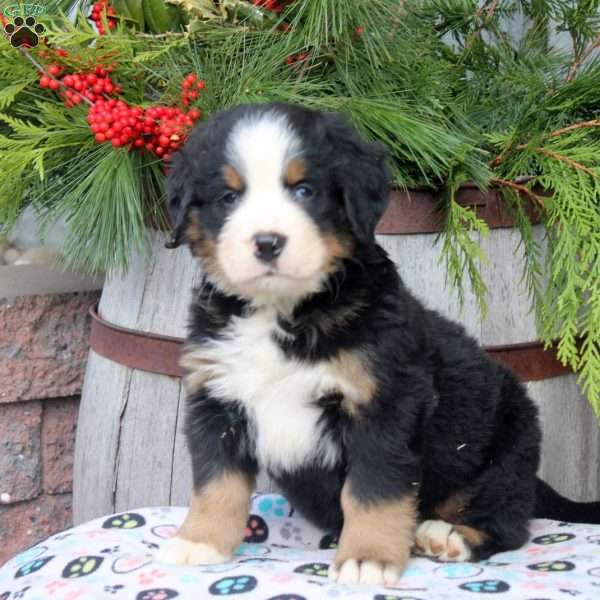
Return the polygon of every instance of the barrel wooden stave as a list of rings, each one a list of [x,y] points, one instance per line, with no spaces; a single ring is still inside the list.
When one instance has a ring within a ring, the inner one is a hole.
[[[179,380],[161,375],[132,370],[97,355],[91,351],[80,413],[75,465],[74,515],[77,523],[107,513],[143,505],[188,504],[191,487],[191,469],[182,429],[185,410],[185,393]],[[489,290],[487,317],[481,321],[473,294],[467,288],[462,309],[455,290],[446,284],[445,266],[439,261],[440,246],[434,244],[435,234],[378,236],[378,240],[396,263],[407,286],[428,306],[464,324],[468,332],[483,344],[492,345],[524,342],[536,340],[535,320],[522,276],[522,251],[519,234],[513,229],[494,229],[483,241],[474,233],[475,239],[481,243],[490,262],[479,265]],[[200,272],[185,247],[172,251],[164,249],[164,236],[157,232],[153,237],[152,257],[146,261],[136,256],[127,275],[121,279],[111,279],[105,285],[99,311],[110,322],[129,328],[184,337],[192,286],[199,283]],[[526,384],[539,406],[544,432],[542,476],[564,494],[579,500],[600,498],[600,434],[597,421],[587,401],[577,389],[574,374]],[[260,474],[258,488],[264,492],[275,488],[267,476]],[[536,235],[542,243],[543,232],[538,229]]]

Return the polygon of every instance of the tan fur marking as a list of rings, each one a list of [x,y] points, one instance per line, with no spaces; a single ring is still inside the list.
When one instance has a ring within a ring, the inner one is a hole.
[[[304,180],[306,172],[306,166],[305,161],[299,158],[295,158],[290,160],[287,164],[285,168],[284,175],[284,180],[286,184],[292,186],[297,184]]]
[[[249,513],[250,499],[254,483],[252,479],[239,473],[226,473],[205,485],[202,489],[194,491],[187,516],[177,535],[187,540],[197,543],[209,544],[225,556],[230,556],[237,547],[242,542]]]
[[[349,237],[330,234],[325,234],[323,237],[323,241],[326,253],[326,258],[323,270],[326,273],[331,273],[338,267],[340,260],[350,257],[354,249],[354,243]]]
[[[243,190],[243,181],[240,175],[233,167],[229,165],[225,165],[222,169],[224,179],[229,188],[235,191],[239,192]]]
[[[369,404],[373,398],[377,390],[377,383],[370,370],[368,357],[359,351],[341,351],[330,363],[334,377],[348,383],[348,388],[338,390],[344,395],[343,408],[350,414],[356,416],[361,406]]]
[[[226,293],[231,291],[228,283],[228,279],[217,259],[217,242],[207,236],[201,224],[198,213],[192,211],[189,216],[185,231],[185,238],[188,242],[193,255],[202,259],[202,265],[205,272],[213,282],[218,282],[220,286]]]
[[[438,518],[448,523],[455,524],[461,523],[468,505],[469,501],[467,496],[459,492],[451,495],[442,502],[435,506],[434,513]]]
[[[483,531],[469,526],[461,525],[454,526],[454,530],[462,535],[471,548],[476,548],[482,545],[489,537],[487,533]]]
[[[391,564],[400,569],[404,568],[408,560],[414,539],[417,512],[415,497],[407,496],[397,500],[387,500],[376,503],[363,504],[352,495],[350,483],[346,482],[342,490],[341,499],[344,516],[344,523],[335,558],[335,563],[338,568],[348,559],[377,561],[383,564]]]

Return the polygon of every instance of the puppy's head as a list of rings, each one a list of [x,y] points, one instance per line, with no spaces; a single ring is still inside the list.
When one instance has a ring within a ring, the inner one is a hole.
[[[182,151],[175,156],[167,184],[175,244],[187,242],[213,284],[225,292],[259,303],[284,299],[297,300],[319,290],[328,276],[355,252],[356,246],[373,242],[375,227],[387,203],[389,182],[384,152],[380,146],[366,143],[340,115],[320,112],[283,104],[264,104],[238,107],[219,114],[194,130]]]

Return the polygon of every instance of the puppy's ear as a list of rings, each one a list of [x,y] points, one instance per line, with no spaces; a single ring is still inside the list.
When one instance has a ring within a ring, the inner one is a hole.
[[[356,130],[341,114],[323,114],[325,122],[325,130],[328,140],[328,146],[333,149],[332,164],[336,187],[342,192],[345,211],[353,233],[359,241],[370,242],[374,240],[375,228],[388,204],[391,180],[387,163],[387,152],[383,145],[364,141]]]
[[[184,241],[184,232],[187,219],[188,208],[191,201],[191,193],[187,190],[186,181],[188,179],[186,159],[184,154],[185,150],[183,150],[174,157],[166,182],[166,186],[168,210],[172,226],[171,237],[169,241],[164,245],[168,248],[173,249],[179,247]]]

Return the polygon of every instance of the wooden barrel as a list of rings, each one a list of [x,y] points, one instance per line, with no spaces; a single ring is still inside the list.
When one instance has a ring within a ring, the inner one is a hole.
[[[191,489],[191,471],[182,431],[185,392],[176,372],[172,346],[178,343],[172,337],[184,337],[191,290],[201,276],[187,249],[165,250],[163,233],[154,232],[151,259],[135,258],[126,277],[106,281],[98,311],[102,321],[97,322],[87,369],[79,417],[75,457],[74,518],[76,523],[108,513],[151,505],[186,505]],[[394,260],[405,282],[425,304],[458,321],[484,346],[495,346],[496,356],[512,362],[523,372],[530,395],[539,403],[544,432],[541,476],[565,495],[580,500],[600,499],[600,430],[592,409],[577,387],[575,376],[561,367],[550,353],[543,353],[536,343],[535,321],[522,279],[523,261],[518,232],[510,227],[510,220],[496,191],[483,194],[468,187],[461,192],[460,202],[472,205],[491,227],[488,239],[479,240],[490,262],[479,266],[489,289],[487,318],[481,321],[474,297],[467,292],[462,310],[456,292],[447,287],[445,268],[439,261],[440,249],[434,243],[439,226],[435,197],[426,192],[394,193],[391,205],[378,228],[378,240]],[[268,479],[259,479],[261,490],[271,489]],[[142,333],[168,336],[161,340]],[[535,232],[543,244],[543,231]]]

